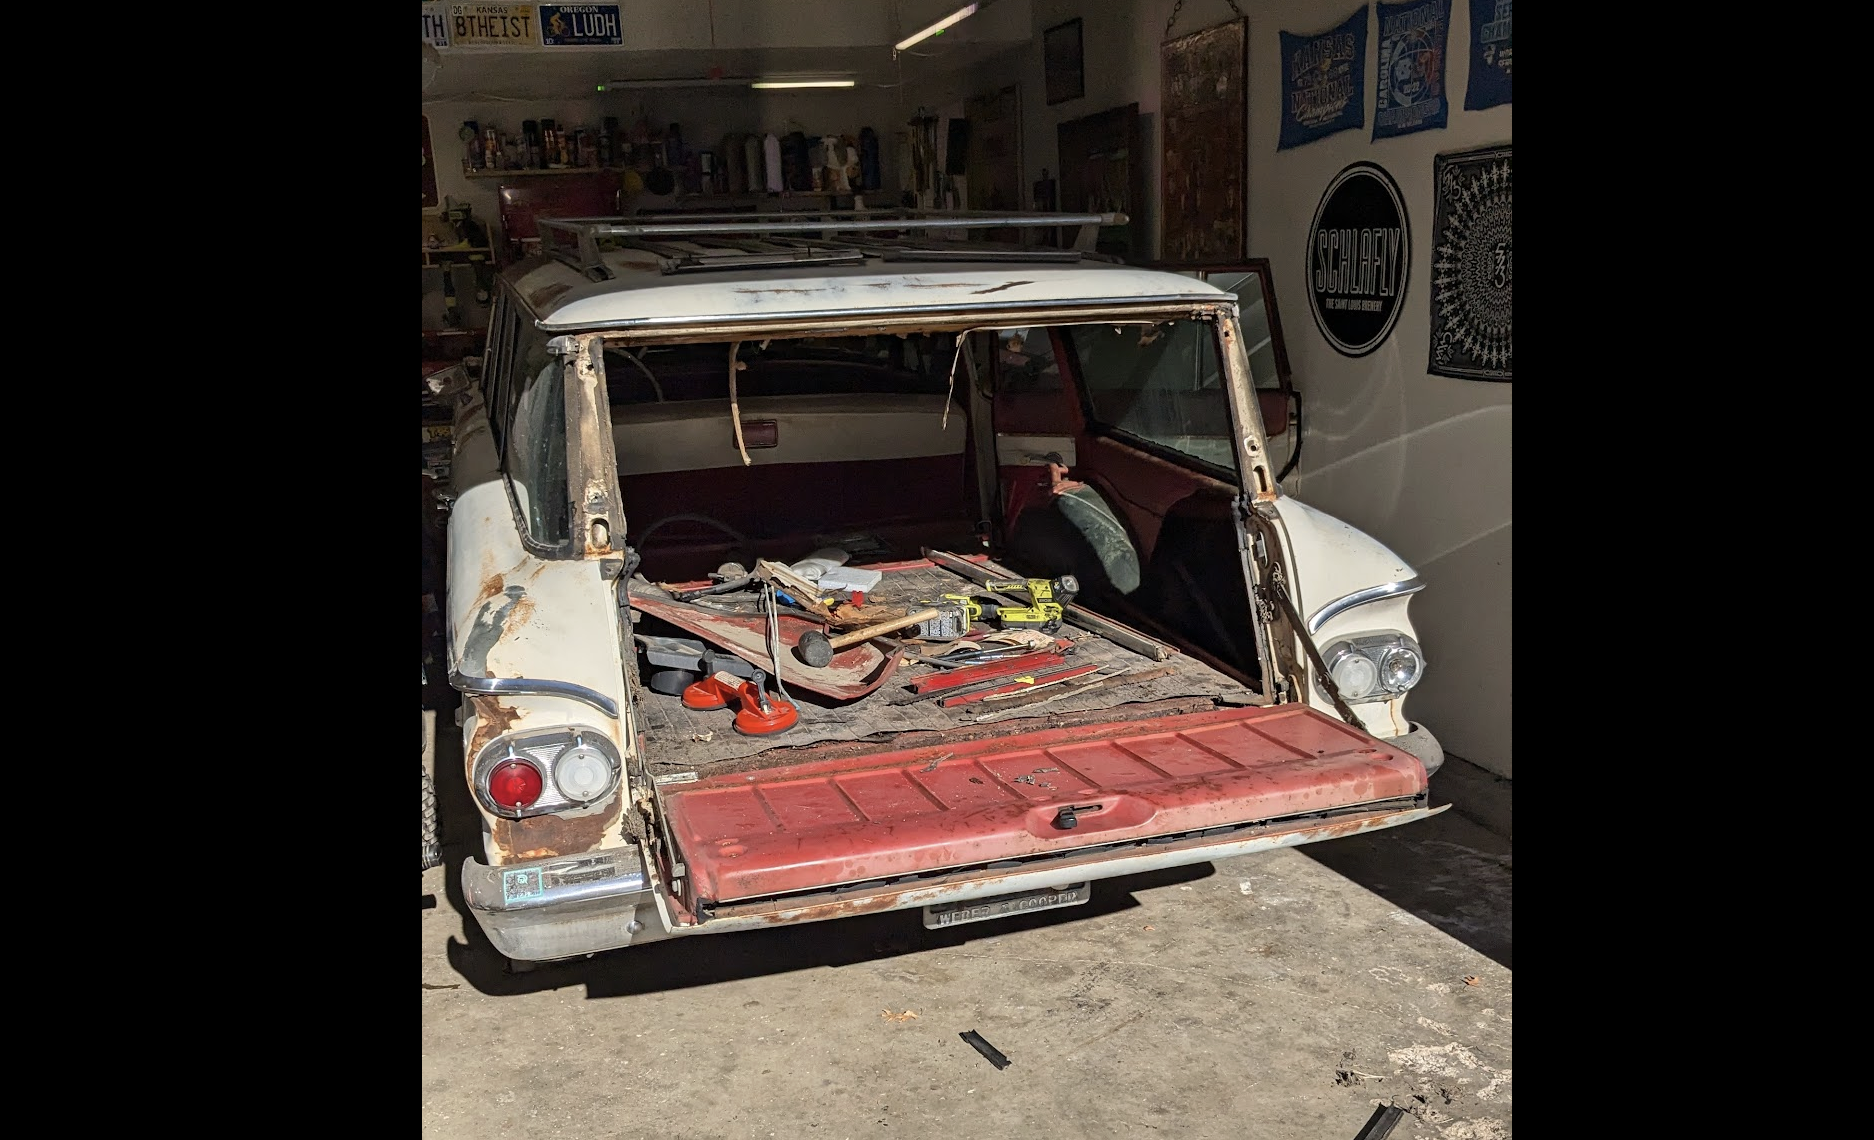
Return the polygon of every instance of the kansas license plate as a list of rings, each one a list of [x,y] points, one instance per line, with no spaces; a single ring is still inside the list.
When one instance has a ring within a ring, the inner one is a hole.
[[[1051,889],[1044,889],[964,902],[931,905],[923,908],[923,923],[926,928],[934,929],[967,923],[985,921],[1026,913],[1083,904],[1090,899],[1090,882],[1084,882]]]

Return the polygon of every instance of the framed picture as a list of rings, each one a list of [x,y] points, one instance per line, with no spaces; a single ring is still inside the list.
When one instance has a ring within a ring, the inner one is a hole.
[[[1503,145],[1435,156],[1429,372],[1435,375],[1483,381],[1508,382],[1512,379],[1512,296],[1513,278],[1511,146]]]
[[[1044,65],[1046,101],[1049,106],[1082,97],[1085,93],[1084,82],[1082,36],[1082,19],[1076,18],[1045,30],[1044,35]]]
[[[1141,149],[1138,104],[1134,103],[1058,124],[1060,210],[1067,212],[1120,212],[1129,216],[1128,225],[1100,227],[1095,250],[1129,261],[1144,256],[1141,214],[1145,198],[1145,160]],[[1071,228],[1062,236],[1070,242],[1075,234]]]
[[[1169,262],[1194,263],[1239,259],[1244,256],[1248,157],[1247,144],[1247,19],[1239,19],[1161,43],[1161,172],[1162,258]]]

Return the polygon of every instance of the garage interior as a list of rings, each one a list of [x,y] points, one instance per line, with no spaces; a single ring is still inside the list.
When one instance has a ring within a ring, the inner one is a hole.
[[[1400,44],[1423,38],[1425,6],[1344,0],[701,0],[684,5],[625,0],[596,6],[424,3],[423,586],[425,758],[440,797],[442,863],[422,872],[423,1132],[429,1137],[945,1135],[1375,1137],[1498,1140],[1511,1134],[1510,396],[1506,310],[1501,356],[1470,372],[1450,363],[1452,287],[1441,171],[1512,142],[1507,84],[1509,0],[1446,0],[1436,42],[1442,103],[1437,123],[1381,117],[1408,70]],[[1374,535],[1425,581],[1410,610],[1429,665],[1407,708],[1446,748],[1431,798],[1453,810],[1409,827],[1099,883],[1087,905],[935,931],[907,911],[645,946],[519,972],[489,945],[465,907],[458,868],[481,850],[444,647],[444,533],[449,497],[450,414],[427,380],[485,351],[493,274],[539,249],[537,218],[574,215],[894,208],[1122,211],[1130,222],[1101,231],[1099,250],[1134,264],[1264,264],[1293,390],[1267,431],[1283,492]],[[1357,164],[1373,164],[1398,188],[1408,238],[1388,322],[1371,345],[1346,345],[1309,272],[1331,184]],[[1166,44],[1236,24],[1243,35],[1240,170],[1190,140],[1230,136],[1210,125],[1195,134],[1167,106]],[[1287,120],[1295,44],[1358,26],[1355,96],[1340,118],[1301,130]],[[1193,250],[1194,219],[1228,230],[1225,254]],[[1482,52],[1504,61],[1501,95],[1479,98]],[[1010,1060],[998,1070],[958,1037],[973,1029]],[[1483,270],[1507,281],[1508,219]]]

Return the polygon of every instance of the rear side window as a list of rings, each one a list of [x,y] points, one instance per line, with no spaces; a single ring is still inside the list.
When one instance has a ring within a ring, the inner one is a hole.
[[[532,328],[522,336],[514,352],[510,380],[513,402],[508,424],[504,467],[528,534],[536,544],[556,547],[570,540],[570,510],[567,463],[564,370],[561,358],[547,351],[550,334]]]
[[[1094,424],[1118,431],[1211,466],[1235,473],[1236,461],[1227,389],[1221,372],[1214,323],[1182,319],[1153,325],[1081,325],[1065,329],[1074,351]]]

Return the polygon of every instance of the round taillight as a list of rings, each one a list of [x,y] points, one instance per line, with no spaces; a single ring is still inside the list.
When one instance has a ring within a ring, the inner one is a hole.
[[[488,793],[491,800],[498,805],[509,810],[516,810],[527,807],[537,801],[543,791],[543,779],[539,770],[530,764],[516,760],[508,760],[495,767],[488,777]]]

